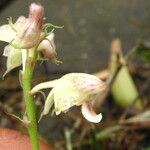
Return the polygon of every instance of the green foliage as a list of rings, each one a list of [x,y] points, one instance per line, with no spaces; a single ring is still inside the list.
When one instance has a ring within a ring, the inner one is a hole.
[[[150,147],[147,147],[142,150],[150,150]]]
[[[144,62],[149,63],[150,63],[150,45],[147,44],[142,41],[140,41],[137,46],[134,50],[135,54],[140,56],[143,60]]]

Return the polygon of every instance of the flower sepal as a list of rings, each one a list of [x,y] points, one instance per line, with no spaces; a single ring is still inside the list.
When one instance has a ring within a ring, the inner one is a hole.
[[[8,73],[13,69],[21,65],[22,63],[22,51],[19,49],[17,49],[13,47],[10,45],[8,46],[6,46],[3,53],[3,56],[7,57],[6,70],[6,71],[3,76],[3,79],[7,73]]]

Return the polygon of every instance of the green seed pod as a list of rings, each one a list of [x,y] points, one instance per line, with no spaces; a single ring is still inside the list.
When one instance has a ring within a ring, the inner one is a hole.
[[[131,105],[138,96],[138,92],[133,80],[129,72],[128,68],[125,63],[125,61],[122,55],[121,48],[121,44],[120,40],[117,39],[112,42],[111,52],[112,52],[111,56],[110,69],[110,73],[112,73],[116,70],[118,63],[118,59],[120,63],[123,64],[122,68],[120,69],[114,82],[112,86],[112,87],[111,91],[113,96],[116,103],[121,106],[126,108],[127,107]],[[138,109],[142,109],[141,99],[137,99],[134,105],[135,108]]]

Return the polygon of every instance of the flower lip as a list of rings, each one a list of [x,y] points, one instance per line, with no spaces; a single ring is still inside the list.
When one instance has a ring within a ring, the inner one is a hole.
[[[102,118],[102,114],[100,113],[101,114],[96,114],[93,109],[91,102],[87,101],[83,103],[81,107],[81,111],[85,119],[86,119],[91,122],[95,123],[99,123],[100,122]]]

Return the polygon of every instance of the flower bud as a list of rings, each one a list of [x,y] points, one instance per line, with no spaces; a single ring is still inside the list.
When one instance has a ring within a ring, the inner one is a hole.
[[[44,8],[40,5],[33,3],[30,7],[29,18],[25,19],[21,18],[19,21],[21,24],[22,22],[25,24],[18,29],[17,30],[16,38],[13,40],[12,45],[17,48],[21,49],[28,49],[33,47],[39,44],[41,32],[43,24],[44,10]]]
[[[44,9],[41,5],[34,3],[33,2],[30,6],[29,11],[29,18],[31,18],[36,22],[38,27],[41,29],[42,29],[43,21],[44,13]]]
[[[41,42],[38,48],[38,50],[42,52],[45,58],[48,58],[50,60],[55,60],[56,58],[57,53],[56,52],[56,47],[54,41],[54,35],[55,37],[54,33],[50,33],[46,38],[46,39]]]
[[[26,22],[27,18],[23,16],[20,16],[17,20],[14,25],[15,30],[16,30],[23,27]]]

